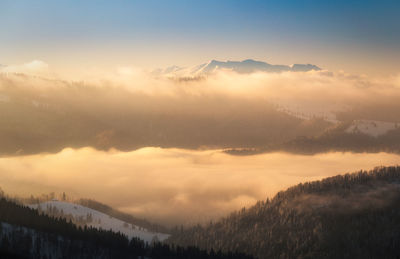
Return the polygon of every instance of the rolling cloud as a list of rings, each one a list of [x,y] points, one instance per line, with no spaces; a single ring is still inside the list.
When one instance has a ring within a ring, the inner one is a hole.
[[[66,75],[64,80],[59,77],[44,76],[41,72],[30,74],[17,72],[34,67],[44,68],[54,74],[43,62],[35,61],[21,66],[8,66],[2,69],[0,75],[0,105],[4,115],[0,119],[0,138],[4,144],[0,147],[1,155],[30,154],[45,152],[58,152],[67,147],[78,148],[88,146],[106,150],[112,148],[128,151],[148,146],[187,148],[244,148],[263,147],[287,141],[300,136],[315,136],[323,132],[338,120],[347,121],[355,119],[365,119],[398,122],[400,118],[400,105],[397,100],[400,96],[398,77],[380,79],[323,71],[268,73],[261,72],[242,74],[231,71],[221,71],[206,77],[183,80],[167,77],[154,77],[151,73],[131,67],[120,67],[114,71],[96,72],[77,81],[73,81]],[[327,120],[303,120],[304,116],[309,118],[322,117]]]
[[[192,224],[218,218],[244,206],[253,205],[257,200],[269,198],[278,191],[300,182],[315,180],[334,175],[359,170],[360,168],[369,169],[379,165],[391,165],[399,162],[399,155],[381,153],[373,154],[332,153],[311,156],[277,153],[240,157],[230,156],[218,150],[193,151],[177,149],[145,148],[130,152],[108,151],[97,151],[91,148],[77,149],[64,149],[61,153],[0,158],[0,181],[4,190],[8,193],[21,195],[40,194],[54,192],[64,192],[77,198],[93,198],[135,215],[166,224]]]

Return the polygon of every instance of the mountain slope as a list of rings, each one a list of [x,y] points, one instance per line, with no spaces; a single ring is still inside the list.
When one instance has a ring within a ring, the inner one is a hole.
[[[0,258],[77,258],[75,259],[83,258],[87,259],[94,258],[167,258],[217,258],[221,259],[228,258],[253,258],[244,254],[234,253],[209,252],[193,247],[184,248],[177,246],[171,246],[157,242],[150,244],[136,238],[129,240],[124,235],[110,231],[101,230],[90,227],[81,228],[62,218],[56,218],[41,214],[36,210],[23,206],[3,197],[0,197]]]
[[[76,203],[81,205],[98,211],[118,219],[126,222],[146,229],[152,232],[157,232],[168,233],[169,229],[161,225],[150,222],[145,219],[138,218],[130,214],[115,209],[108,205],[102,203],[95,200],[89,199],[80,199],[74,203]]]
[[[322,134],[311,137],[298,137],[282,144],[280,148],[283,150],[296,153],[300,153],[313,154],[321,152],[337,151],[346,152],[383,152],[400,153],[400,130],[397,126],[397,123],[381,122],[362,120],[358,120],[350,123],[344,122],[338,124],[322,133]]]
[[[376,137],[384,135],[390,131],[398,129],[398,123],[381,121],[371,120],[354,120],[351,124],[346,130],[347,133],[362,133],[371,136]]]
[[[253,207],[236,212],[216,223],[204,227],[198,226],[176,232],[169,238],[168,242],[183,245],[196,245],[206,249],[216,249],[240,251],[249,253],[260,258],[395,258],[400,256],[400,167],[382,167],[369,172],[361,172],[328,178],[318,181],[297,185],[277,194],[273,199],[259,202]]]
[[[29,205],[30,208],[37,209],[41,212],[53,216],[60,216],[72,220],[75,224],[106,230],[111,230],[114,232],[119,232],[125,235],[130,239],[134,237],[138,238],[146,242],[150,242],[154,240],[163,241],[170,236],[167,234],[152,232],[144,228],[131,224],[90,208],[80,205],[56,200],[52,200],[38,204]]]

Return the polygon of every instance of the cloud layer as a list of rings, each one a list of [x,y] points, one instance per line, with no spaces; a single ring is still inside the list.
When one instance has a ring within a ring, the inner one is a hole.
[[[0,108],[4,112],[0,118],[0,138],[4,144],[0,147],[0,153],[4,155],[27,154],[59,151],[66,147],[82,147],[89,146],[101,149],[116,148],[122,150],[129,150],[149,146],[189,148],[256,148],[283,143],[299,136],[316,136],[323,132],[339,119],[345,121],[356,119],[366,119],[396,122],[400,121],[400,90],[398,77],[380,79],[323,71],[237,74],[233,72],[225,71],[201,78],[178,78],[154,77],[151,73],[130,67],[121,67],[113,71],[95,71],[84,76],[84,80],[74,81],[46,76],[41,74],[13,73],[24,71],[35,71],[36,67],[48,67],[41,62],[36,61],[20,66],[9,66],[2,69],[0,75]],[[318,120],[302,120],[314,116],[326,118],[329,122]]]
[[[278,191],[300,182],[313,180],[361,169],[369,169],[381,165],[390,165],[398,163],[400,156],[382,153],[372,154],[333,153],[310,156],[294,155],[278,153],[241,157],[230,156],[218,150],[192,151],[177,149],[146,148],[131,152],[121,152],[115,151],[105,152],[87,148],[77,150],[66,149],[59,153],[16,157],[0,158],[0,181],[4,190],[9,193],[24,195],[48,193],[54,191],[60,193],[65,192],[76,197],[92,198],[112,205],[127,212],[166,224],[195,223],[217,218],[242,207],[252,205],[258,200],[274,195]]]

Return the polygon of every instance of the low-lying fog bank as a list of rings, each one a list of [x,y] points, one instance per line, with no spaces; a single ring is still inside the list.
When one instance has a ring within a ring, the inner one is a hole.
[[[65,192],[76,197],[92,198],[111,205],[126,212],[164,224],[185,224],[202,222],[225,215],[236,209],[253,204],[258,200],[274,195],[278,191],[300,182],[315,180],[334,175],[385,165],[396,165],[400,160],[400,155],[381,153],[371,154],[337,153],[327,153],[310,156],[281,153],[273,153],[248,156],[232,156],[217,150],[192,151],[180,149],[165,149],[149,147],[130,152],[111,151],[107,152],[98,151],[91,148],[73,149],[68,148],[59,153],[0,158],[0,184],[6,193],[21,195],[40,194],[52,192]]]

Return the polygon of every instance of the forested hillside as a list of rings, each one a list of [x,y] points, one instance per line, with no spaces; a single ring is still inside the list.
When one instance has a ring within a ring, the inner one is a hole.
[[[225,152],[234,155],[251,155],[255,154],[281,151],[299,154],[314,154],[326,152],[355,152],[360,153],[365,152],[370,153],[385,152],[400,154],[400,129],[398,128],[389,131],[384,134],[377,136],[373,136],[357,131],[348,131],[351,124],[349,123],[341,123],[327,129],[323,133],[312,136],[299,136],[284,142],[276,144],[271,144],[261,148],[256,147],[252,148],[238,148],[226,149]]]
[[[20,205],[3,197],[0,200],[0,258],[114,258],[138,258],[139,256],[153,258],[252,258],[243,254],[235,253],[224,253],[211,251],[207,252],[193,247],[184,248],[177,246],[171,246],[166,244],[156,243],[149,244],[135,238],[129,240],[122,234],[109,231],[100,230],[93,228],[80,228],[62,218],[53,218],[39,213],[35,210]]]
[[[273,199],[258,202],[255,206],[233,213],[229,216],[215,223],[211,223],[206,226],[198,226],[187,229],[177,229],[167,242],[185,246],[195,245],[205,249],[218,249],[245,252],[261,258],[399,258],[400,254],[400,167],[380,167],[368,172],[364,171],[327,178],[323,180],[300,184],[278,193]]]
[[[314,154],[317,153],[333,151],[348,152],[368,152],[373,153],[377,152],[400,153],[400,129],[397,128],[389,131],[383,135],[373,136],[359,132],[348,132],[346,127],[350,124],[343,123],[326,131],[322,134],[310,137],[298,137],[280,145],[275,149],[296,153]],[[267,149],[261,151],[264,152],[272,151],[267,148]]]
[[[90,199],[78,199],[77,203],[92,209],[97,210],[111,216],[127,222],[147,229],[155,232],[159,232],[168,233],[169,229],[161,225],[153,223],[150,222],[145,219],[141,219],[115,209],[110,206],[94,200]]]

